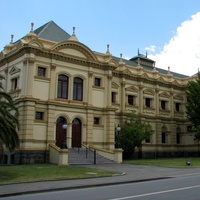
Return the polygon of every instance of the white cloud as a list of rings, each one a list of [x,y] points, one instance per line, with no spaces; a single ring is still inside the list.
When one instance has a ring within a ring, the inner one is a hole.
[[[148,57],[156,61],[156,67],[161,68],[168,69],[168,66],[170,66],[171,71],[176,72],[187,75],[192,75],[196,73],[200,67],[200,30],[199,26],[200,22],[200,11],[196,14],[191,16],[191,19],[183,22],[180,27],[178,27],[175,34],[168,43],[164,46],[160,54],[150,55]]]
[[[156,46],[152,45],[150,46],[145,48],[145,50],[152,52],[155,52],[156,48]]]

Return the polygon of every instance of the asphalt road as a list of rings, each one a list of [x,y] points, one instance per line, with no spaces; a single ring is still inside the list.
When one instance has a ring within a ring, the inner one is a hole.
[[[179,177],[174,178],[170,178],[158,180],[139,182],[124,184],[107,186],[86,188],[78,189],[67,190],[52,192],[41,193],[21,195],[17,196],[6,197],[0,198],[0,199],[11,200],[55,200],[59,199],[74,200],[129,200],[133,199],[142,200],[180,200],[178,199],[185,200],[200,200],[200,174],[196,174],[194,175],[187,175]]]

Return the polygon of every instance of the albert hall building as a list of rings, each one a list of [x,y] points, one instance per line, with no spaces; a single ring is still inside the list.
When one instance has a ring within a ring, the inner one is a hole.
[[[185,92],[188,81],[195,79],[195,76],[191,77],[172,72],[169,68],[165,70],[155,67],[155,62],[144,55],[139,53],[129,60],[124,59],[121,53],[118,57],[112,56],[108,44],[105,48],[105,52],[101,53],[93,51],[87,46],[79,41],[73,28],[71,35],[67,33],[54,22],[51,21],[34,30],[33,23],[29,33],[17,41],[13,41],[12,35],[11,40],[0,53],[0,74],[6,78],[0,81],[5,91],[12,96],[20,113],[19,117],[20,127],[19,133],[20,147],[13,152],[7,153],[6,160],[17,164],[22,163],[47,162],[57,160],[51,156],[61,151],[64,140],[68,149],[62,151],[67,154],[70,149],[81,148],[88,148],[114,161],[121,162],[120,157],[122,150],[115,148],[116,126],[122,126],[126,119],[127,113],[134,111],[141,116],[151,129],[151,135],[149,139],[142,142],[141,157],[156,157],[196,155],[198,151],[198,143],[194,141],[194,136],[185,112],[186,99]],[[67,124],[67,129],[63,130],[63,124]]]

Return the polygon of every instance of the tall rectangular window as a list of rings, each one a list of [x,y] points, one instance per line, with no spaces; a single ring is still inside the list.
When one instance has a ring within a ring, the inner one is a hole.
[[[58,98],[62,98],[67,99],[68,97],[68,77],[65,75],[59,75],[58,77],[58,81],[57,96]]]
[[[80,78],[74,78],[73,93],[73,100],[77,100],[82,101],[83,97],[83,80]]]
[[[162,138],[162,143],[166,143],[166,133],[164,132],[162,132],[162,136],[161,140]]]
[[[162,100],[161,101],[161,109],[164,110],[166,109],[166,101]]]
[[[145,106],[147,107],[151,107],[151,99],[149,98],[145,98]]]
[[[177,133],[176,136],[176,143],[179,144],[180,144],[180,133]]]
[[[117,96],[116,92],[112,92],[111,96],[112,94],[111,98],[113,99],[111,99],[112,103],[116,103],[116,94]]]
[[[128,95],[128,104],[130,105],[134,105],[134,96],[132,95]]]
[[[175,108],[178,113],[180,110],[180,103],[175,103]]]
[[[12,86],[12,90],[16,90],[18,86],[18,78],[14,78],[11,80]]]

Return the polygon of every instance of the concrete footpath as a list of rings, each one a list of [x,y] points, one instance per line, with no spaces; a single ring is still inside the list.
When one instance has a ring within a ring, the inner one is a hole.
[[[33,182],[29,183],[9,184],[0,185],[0,198],[2,197],[9,196],[18,195],[37,192],[42,192],[60,190],[88,187],[100,186],[107,185],[124,183],[144,181],[157,179],[177,177],[182,176],[194,175],[200,173],[200,168],[190,166],[183,168],[158,167],[152,166],[134,165],[124,164],[107,164],[103,165],[84,165],[84,167],[94,168],[117,171],[122,173],[122,175],[118,175],[109,177],[94,178],[62,180],[47,181]]]

